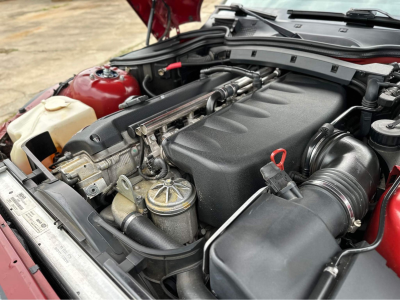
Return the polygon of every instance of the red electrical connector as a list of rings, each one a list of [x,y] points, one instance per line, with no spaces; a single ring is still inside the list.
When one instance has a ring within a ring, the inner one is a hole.
[[[169,64],[167,67],[159,69],[158,72],[159,75],[162,76],[166,73],[165,72],[170,70],[180,68],[182,67],[182,63],[181,62],[177,62],[175,63]]]
[[[169,64],[165,69],[166,71],[174,69],[180,68],[182,67],[182,63],[181,62],[177,62],[175,63]]]

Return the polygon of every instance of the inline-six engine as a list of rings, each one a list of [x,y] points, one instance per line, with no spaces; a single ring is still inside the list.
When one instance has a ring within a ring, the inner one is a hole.
[[[197,95],[152,116],[145,115],[149,105],[156,106],[157,101],[149,101],[146,106],[134,106],[116,119],[111,117],[100,120],[103,124],[91,126],[74,136],[64,148],[64,153],[74,157],[52,172],[60,175],[67,182],[73,182],[87,199],[102,204],[101,200],[95,201],[94,197],[103,198],[121,175],[131,176],[141,163],[141,152],[146,157],[160,157],[181,174],[188,173],[192,179],[198,195],[198,211],[200,221],[213,226],[219,226],[233,214],[248,197],[264,184],[258,171],[269,159],[270,152],[278,148],[284,148],[289,152],[286,166],[289,171],[299,169],[302,154],[309,139],[322,124],[338,115],[344,109],[345,95],[343,88],[336,84],[299,74],[288,73],[277,78],[281,71],[265,68],[261,70],[265,83],[263,87],[254,92],[248,87],[252,81],[248,78],[228,81],[212,88],[200,90]],[[205,112],[207,100],[214,91],[235,84],[239,85],[235,94],[221,102],[214,113]],[[117,133],[123,138],[118,142],[112,141],[116,139],[112,131],[122,127],[120,123],[128,121],[135,124],[129,126],[131,131]],[[170,98],[181,99],[185,95],[163,94],[166,103]],[[209,82],[221,82],[221,75]],[[140,116],[145,120],[133,122]]]

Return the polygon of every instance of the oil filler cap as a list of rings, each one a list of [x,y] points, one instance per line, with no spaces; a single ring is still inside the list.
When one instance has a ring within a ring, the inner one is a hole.
[[[56,111],[66,107],[71,104],[69,103],[71,102],[67,102],[65,98],[67,97],[59,96],[55,96],[57,97],[52,97],[48,99],[43,101],[45,108],[48,111]]]
[[[373,123],[371,127],[371,131],[370,135],[371,141],[379,145],[386,147],[396,147],[400,146],[400,125],[395,120],[381,119],[383,120],[378,120]]]

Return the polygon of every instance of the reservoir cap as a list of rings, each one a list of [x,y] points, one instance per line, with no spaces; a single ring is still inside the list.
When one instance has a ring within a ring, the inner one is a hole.
[[[378,120],[373,123],[371,127],[371,140],[377,144],[384,146],[391,147],[396,147],[400,145],[400,124],[393,126],[389,126],[394,124],[395,120],[381,119],[383,120]]]
[[[66,97],[60,96],[55,96],[43,101],[45,108],[48,111],[55,111],[66,107],[71,103],[66,101]]]

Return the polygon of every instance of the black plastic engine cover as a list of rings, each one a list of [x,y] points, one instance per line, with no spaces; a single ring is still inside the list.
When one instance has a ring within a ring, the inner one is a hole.
[[[198,194],[198,211],[200,220],[214,226],[219,226],[225,221],[257,190],[264,185],[263,179],[260,173],[260,168],[270,161],[270,153],[276,149],[281,148],[286,149],[288,153],[285,165],[287,172],[299,169],[302,154],[307,143],[312,136],[321,125],[334,119],[344,109],[345,95],[344,89],[339,85],[307,76],[290,73],[285,76],[243,99],[180,131],[163,142],[163,149],[168,158],[178,167],[192,175]]]

